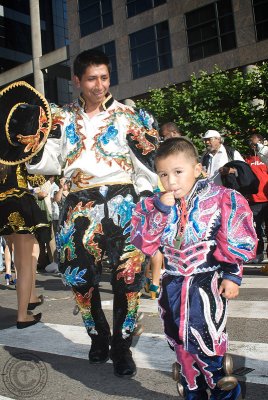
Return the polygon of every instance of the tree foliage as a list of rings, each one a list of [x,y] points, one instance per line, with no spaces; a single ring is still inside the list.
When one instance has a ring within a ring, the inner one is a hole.
[[[202,146],[200,134],[210,129],[215,129],[226,135],[226,142],[242,152],[246,152],[248,137],[253,131],[266,136],[268,129],[268,115],[267,111],[268,91],[268,63],[263,63],[245,75],[241,70],[223,71],[216,66],[212,74],[202,71],[197,75],[193,74],[189,82],[183,84],[179,87],[171,86],[160,89],[151,89],[147,98],[138,100],[136,105],[151,111],[158,121],[160,127],[164,122],[172,121],[179,125],[183,132],[190,137],[200,150]]]

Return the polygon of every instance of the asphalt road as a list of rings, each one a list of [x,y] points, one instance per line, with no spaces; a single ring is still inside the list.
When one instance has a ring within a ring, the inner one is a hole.
[[[111,362],[98,366],[89,364],[87,359],[91,341],[83,328],[80,315],[73,315],[74,302],[71,291],[63,286],[60,277],[54,274],[38,273],[37,278],[37,285],[40,294],[45,296],[45,303],[39,307],[43,314],[42,323],[23,330],[16,330],[16,290],[8,289],[4,284],[4,277],[0,274],[0,399],[65,400],[76,398],[80,400],[104,400],[108,399],[133,400],[174,400],[179,398],[176,388],[176,384],[171,375],[171,366],[174,361],[174,354],[166,344],[163,334],[162,325],[157,312],[157,303],[144,294],[141,299],[141,308],[144,313],[143,323],[145,332],[133,341],[133,354],[138,367],[137,375],[131,379],[118,378],[114,376]],[[260,268],[246,267],[243,285],[238,299],[230,302],[228,326],[230,345],[230,352],[233,356],[235,371],[242,385],[243,398],[250,400],[268,400],[268,339],[267,335],[268,305],[268,273],[263,273]],[[109,322],[112,320],[112,293],[109,281],[109,273],[105,271],[101,287],[103,306]]]

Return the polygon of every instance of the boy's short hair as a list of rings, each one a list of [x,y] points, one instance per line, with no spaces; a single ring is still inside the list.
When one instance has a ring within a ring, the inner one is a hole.
[[[86,50],[77,55],[77,57],[75,58],[73,66],[74,74],[76,76],[81,80],[82,76],[85,72],[88,67],[92,65],[99,65],[103,64],[107,66],[110,75],[111,71],[111,68],[110,61],[107,55],[103,52],[99,50],[95,49],[89,49],[91,50]]]
[[[166,139],[164,142],[160,143],[160,144],[156,152],[155,159],[155,166],[159,159],[163,159],[166,158],[171,155],[178,153],[183,153],[185,154],[196,163],[200,162],[199,161],[199,157],[198,152],[196,148],[190,140],[184,137],[174,137],[172,138]]]

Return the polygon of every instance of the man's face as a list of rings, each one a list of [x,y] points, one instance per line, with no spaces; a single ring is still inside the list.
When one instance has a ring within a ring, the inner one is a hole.
[[[249,140],[249,143],[250,147],[254,149],[255,148],[256,148],[257,143],[260,143],[260,139],[256,136],[252,136]]]
[[[161,138],[164,140],[175,137],[181,137],[181,134],[178,132],[174,130],[170,130],[166,128],[163,128],[161,132]]]
[[[101,104],[105,99],[107,93],[108,93],[110,85],[110,76],[108,68],[105,64],[99,65],[92,65],[88,67],[83,75],[82,74],[81,80],[76,76],[73,78],[77,88],[80,88],[84,98],[87,103],[93,105]]]
[[[204,143],[206,147],[207,151],[211,152],[212,153],[216,153],[220,147],[221,145],[221,138],[215,137],[211,137],[213,138],[204,139]]]

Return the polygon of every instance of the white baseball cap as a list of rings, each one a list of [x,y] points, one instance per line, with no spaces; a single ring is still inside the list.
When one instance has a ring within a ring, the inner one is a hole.
[[[201,135],[202,139],[207,139],[215,137],[217,138],[221,138],[221,134],[217,131],[215,130],[209,130],[205,132],[205,133]]]

